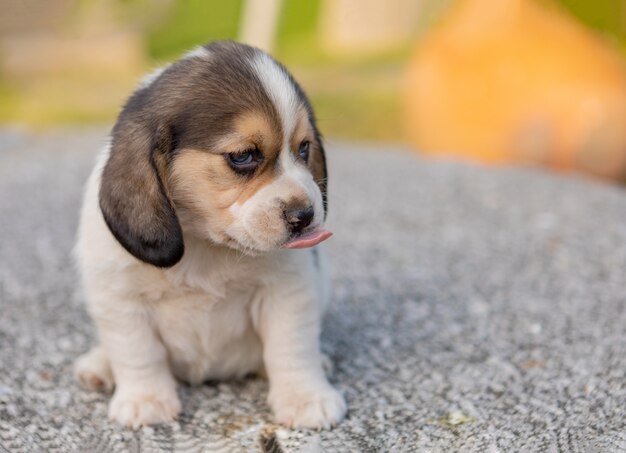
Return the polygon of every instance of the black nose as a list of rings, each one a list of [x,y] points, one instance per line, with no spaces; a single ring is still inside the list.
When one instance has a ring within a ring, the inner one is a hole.
[[[312,207],[301,209],[294,209],[285,211],[285,217],[288,224],[292,233],[296,234],[301,232],[308,226],[309,226],[314,216],[314,211]]]

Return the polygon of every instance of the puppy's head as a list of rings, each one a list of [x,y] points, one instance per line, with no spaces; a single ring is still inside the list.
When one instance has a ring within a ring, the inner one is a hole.
[[[284,67],[260,50],[232,42],[217,42],[197,49],[144,82],[126,104],[113,130],[110,154],[103,170],[100,191],[100,205],[107,225],[119,242],[135,257],[157,266],[170,267],[180,260],[184,252],[183,236],[190,235],[250,253],[263,252],[282,247],[296,247],[314,244],[328,236],[321,228],[326,213],[326,169],[324,152],[311,107],[304,93]]]

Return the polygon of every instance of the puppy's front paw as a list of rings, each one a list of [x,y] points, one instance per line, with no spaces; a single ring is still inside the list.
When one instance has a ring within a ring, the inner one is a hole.
[[[343,419],[347,410],[346,404],[342,395],[327,382],[321,382],[311,385],[300,384],[296,387],[288,388],[277,388],[271,391],[269,396],[268,401],[274,412],[276,421],[291,428],[298,428],[327,429],[334,426]]]
[[[168,423],[172,421],[177,417],[181,410],[181,404],[176,391],[175,387],[168,389],[132,389],[117,389],[109,406],[109,418],[123,425],[136,429],[142,426],[155,424]]]

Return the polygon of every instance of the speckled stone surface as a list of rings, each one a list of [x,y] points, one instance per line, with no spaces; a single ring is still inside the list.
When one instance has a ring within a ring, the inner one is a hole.
[[[626,194],[623,189],[586,180],[521,169],[487,169],[460,163],[424,160],[389,147],[329,144],[330,180],[330,226],[336,234],[328,244],[333,265],[334,301],[324,325],[323,348],[336,365],[331,379],[348,399],[349,415],[336,429],[324,432],[290,431],[273,425],[265,400],[268,384],[257,379],[179,388],[184,410],[177,423],[133,431],[117,427],[106,419],[108,396],[81,390],[71,377],[72,361],[93,343],[93,329],[83,307],[70,255],[76,228],[81,188],[104,136],[103,131],[51,133],[34,137],[8,131],[0,132],[0,451],[171,452],[199,451],[370,452],[626,452]]]

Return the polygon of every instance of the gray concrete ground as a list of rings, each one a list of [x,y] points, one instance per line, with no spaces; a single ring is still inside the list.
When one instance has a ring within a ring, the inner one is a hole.
[[[70,253],[75,232],[81,187],[104,137],[103,131],[25,136],[4,131],[0,138],[0,451],[90,452],[181,451],[291,451],[544,452],[626,452],[626,194],[623,189],[576,178],[518,169],[486,169],[459,163],[430,161],[390,149],[340,144],[330,145],[330,226],[336,233],[329,246],[334,267],[334,302],[324,324],[323,347],[336,364],[332,380],[347,397],[349,417],[333,431],[290,431],[273,426],[265,400],[268,384],[258,379],[180,388],[184,411],[177,423],[134,431],[119,428],[105,419],[108,396],[81,390],[71,378],[71,362],[93,343],[93,330],[78,293]]]

